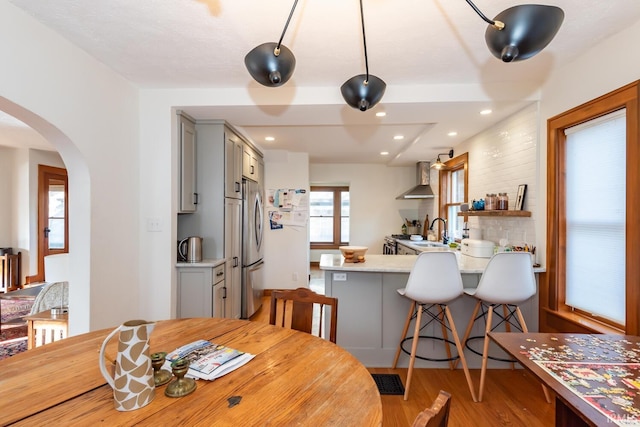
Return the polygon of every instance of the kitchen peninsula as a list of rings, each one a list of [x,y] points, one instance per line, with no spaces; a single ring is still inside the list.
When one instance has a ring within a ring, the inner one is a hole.
[[[417,255],[367,255],[364,263],[346,263],[340,254],[322,254],[319,268],[325,272],[325,295],[339,298],[337,344],[350,352],[368,367],[391,367],[409,307],[410,301],[397,293],[397,289],[404,288]],[[465,288],[476,287],[489,259],[472,257],[455,252]],[[459,334],[462,339],[475,304],[475,299],[464,295],[449,305]],[[421,339],[418,348],[418,356],[424,355],[430,358],[446,359],[445,347],[440,339]],[[538,331],[538,293],[528,301],[520,306],[530,331]],[[441,327],[437,322],[433,322],[421,331],[421,336],[442,336]],[[448,368],[446,363],[416,359],[416,367],[433,368]],[[465,355],[470,368],[480,368],[481,357],[466,349]],[[470,336],[483,336],[484,322],[477,321]],[[482,339],[472,339],[468,345],[480,352],[482,347]],[[489,368],[504,368],[506,363],[489,360]],[[505,357],[498,347],[491,347],[490,352],[491,356]],[[407,367],[409,358],[406,354],[400,357],[399,367]],[[536,279],[546,269],[535,266]],[[403,345],[405,349],[410,350],[410,340]]]

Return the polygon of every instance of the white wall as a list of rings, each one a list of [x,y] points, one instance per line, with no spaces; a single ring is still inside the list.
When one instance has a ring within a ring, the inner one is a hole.
[[[14,180],[14,173],[15,149],[6,147],[0,146],[0,184],[0,202],[0,231],[0,247],[12,247],[15,245],[13,233],[13,221],[15,208],[13,204],[15,183]]]
[[[561,113],[614,90],[640,78],[640,51],[637,47],[637,42],[640,38],[640,21],[634,25],[622,31],[592,48],[587,54],[583,55],[565,66],[552,75],[542,89],[542,96],[540,104],[540,118],[541,140],[538,161],[540,169],[538,176],[541,188],[546,188],[547,184],[546,174],[547,140],[547,120]],[[545,225],[538,228],[538,241],[546,241],[546,217],[547,201],[546,197],[540,197],[538,222]],[[547,254],[542,252],[539,256]]]
[[[475,199],[485,199],[487,193],[507,192],[509,199],[509,208],[513,209],[519,184],[526,184],[527,188],[523,210],[532,211],[532,216],[528,218],[469,217],[469,227],[483,230],[483,238],[498,243],[501,238],[508,238],[510,244],[526,243],[536,246],[536,220],[538,208],[537,165],[537,152],[539,143],[538,126],[538,108],[535,103],[455,147],[456,154],[469,153],[469,202]]]
[[[309,182],[313,185],[348,185],[350,192],[350,227],[349,244],[359,246],[368,246],[368,254],[381,254],[384,235],[400,234],[404,218],[423,221],[425,216],[425,209],[430,208],[434,205],[434,198],[427,201],[413,200],[396,200],[396,197],[416,185],[416,166],[404,167],[388,167],[384,165],[364,164],[311,164]],[[321,253],[338,253],[338,250],[313,250],[310,261],[319,261]],[[437,185],[432,185],[432,189],[437,193]]]
[[[243,91],[227,89],[137,90],[126,81],[8,2],[0,2],[0,38],[12,42],[0,44],[0,57],[5,59],[0,70],[0,109],[27,123],[55,146],[67,166],[70,186],[71,302],[71,334],[114,325],[134,317],[169,318],[175,311],[175,268],[177,147],[175,109],[186,106],[267,104],[283,105],[311,102],[343,102],[334,88],[281,89],[277,91],[252,87]],[[639,23],[598,46],[554,75],[544,87],[539,125],[543,135],[547,118],[638,78],[640,53],[634,44],[640,37]],[[402,220],[396,211],[406,209],[420,211],[422,204],[410,201],[395,201],[395,196],[406,189],[403,184],[380,199],[394,206],[384,220],[363,219],[362,229],[379,236],[397,232]],[[281,268],[289,255],[306,254],[307,243],[301,240],[291,247],[280,242],[269,256],[279,257],[272,265]],[[301,172],[294,180],[284,176],[272,178],[273,169],[266,165],[266,181],[275,187],[281,177],[284,184],[304,185]],[[546,188],[545,147],[542,143],[539,155],[538,188]],[[536,222],[544,225],[546,202],[539,192]],[[147,218],[160,219],[161,232],[146,232]],[[537,245],[546,238],[543,225],[536,228]],[[413,170],[406,170],[406,185],[412,185],[415,179]],[[358,228],[354,229],[353,241],[368,239]],[[404,88],[420,98],[427,92]],[[301,269],[303,262],[297,259],[292,268]],[[289,269],[282,276],[292,277]],[[395,101],[390,92],[388,102]],[[374,240],[369,246],[380,246]],[[293,285],[284,279],[282,285]]]
[[[298,287],[304,287],[308,286],[309,264],[309,232],[308,223],[303,227],[285,226],[281,229],[270,230],[267,212],[265,210],[264,241],[264,289],[294,289]],[[265,170],[265,194],[270,189],[280,189],[284,188],[309,190],[309,161],[308,154],[288,152],[277,150],[264,150]]]
[[[138,102],[137,91],[124,79],[8,2],[0,2],[0,39],[13,41],[0,44],[0,57],[5,59],[0,70],[0,109],[26,123],[52,143],[63,159],[69,173],[70,240],[70,334],[119,324],[125,320],[140,316],[138,276],[139,257],[137,235],[139,224],[139,199]]]

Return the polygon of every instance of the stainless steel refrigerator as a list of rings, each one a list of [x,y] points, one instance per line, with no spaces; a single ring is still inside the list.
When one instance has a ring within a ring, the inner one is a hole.
[[[263,288],[263,231],[264,219],[262,187],[252,180],[243,179],[243,206],[242,249],[242,318],[248,318],[255,313],[262,304]]]

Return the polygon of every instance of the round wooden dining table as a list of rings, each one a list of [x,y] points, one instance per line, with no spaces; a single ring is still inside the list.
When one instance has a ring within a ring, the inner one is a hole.
[[[98,357],[101,344],[112,329],[96,331],[72,337],[36,348],[0,361],[0,425],[98,425],[119,426],[144,425],[167,426],[306,426],[379,426],[382,422],[381,398],[375,383],[367,369],[347,351],[330,342],[305,333],[257,322],[216,318],[195,318],[159,321],[151,335],[150,352],[169,351],[195,340],[204,339],[256,355],[247,364],[213,381],[198,380],[196,391],[184,397],[172,398],[164,395],[164,386],[157,387],[154,400],[143,408],[129,412],[118,412],[114,407],[112,390],[100,373]],[[117,348],[117,337],[107,345],[106,354],[115,360]],[[228,399],[233,396],[241,397],[239,404],[230,404]]]

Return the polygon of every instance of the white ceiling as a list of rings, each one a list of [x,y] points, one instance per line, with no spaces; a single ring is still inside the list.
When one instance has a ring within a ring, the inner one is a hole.
[[[370,72],[386,81],[388,87],[380,105],[364,113],[344,105],[338,87],[351,76],[365,72],[358,0],[300,0],[283,43],[295,53],[297,64],[293,78],[281,88],[267,89],[287,96],[315,90],[328,94],[330,102],[299,102],[287,106],[260,100],[249,106],[181,107],[196,119],[226,119],[262,148],[309,152],[311,162],[359,162],[404,165],[430,159],[537,100],[537,89],[556,68],[570,61],[600,41],[640,20],[640,0],[556,0],[551,2],[565,11],[565,22],[556,37],[543,52],[526,61],[506,64],[491,56],[484,42],[485,24],[463,0],[364,0],[364,9]],[[244,55],[254,47],[265,42],[277,42],[294,0],[251,1],[225,0],[144,0],[76,1],[9,0],[18,6],[141,88],[224,88],[255,99],[270,99],[253,95],[264,89],[251,79],[244,65]],[[476,5],[490,18],[519,2],[515,0],[475,0]],[[14,128],[14,134],[6,136],[0,131],[0,144],[28,144],[27,139],[41,144],[37,136],[20,140],[24,127]],[[480,109],[492,108],[491,116],[479,116]],[[386,111],[387,117],[375,118],[376,111]],[[406,137],[400,142],[392,140],[397,133]],[[276,137],[276,142],[264,142],[267,135]],[[446,136],[452,130],[459,132],[455,138]],[[378,155],[383,150],[391,152],[387,157]]]

